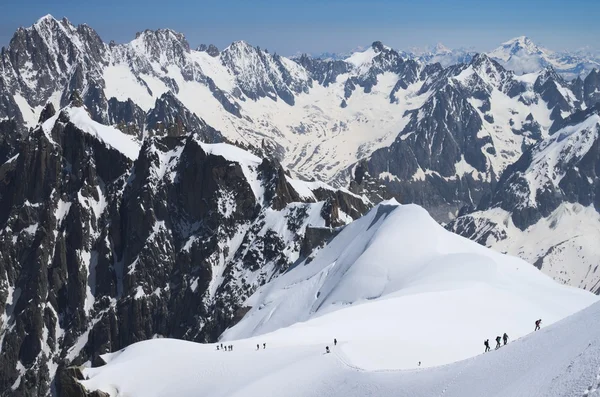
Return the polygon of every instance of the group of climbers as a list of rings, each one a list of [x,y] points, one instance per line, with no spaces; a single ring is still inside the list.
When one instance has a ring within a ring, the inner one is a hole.
[[[326,354],[329,353],[330,353],[330,350],[329,346],[326,346]],[[337,340],[335,337],[333,341],[334,342],[334,346],[338,345],[337,344]]]
[[[504,333],[502,337],[497,335],[496,339],[496,345],[495,349],[497,350],[502,346],[501,341],[505,346],[508,342],[509,337],[507,333]],[[225,345],[221,344],[217,346],[217,350],[232,351],[233,349],[233,345]],[[535,331],[540,330],[542,319],[535,320]],[[484,340],[485,352],[490,351],[489,339]],[[325,348],[325,354],[330,353],[330,349],[328,345]],[[335,337],[333,340],[334,346],[337,346],[337,340]],[[256,351],[260,350],[260,344],[256,344]],[[263,343],[263,349],[266,349],[266,343]],[[419,361],[419,366],[421,364]]]
[[[499,349],[502,345],[501,346],[501,341],[503,341],[503,344],[506,345],[508,341],[509,337],[508,337],[507,333],[504,333],[502,337],[501,336],[497,336],[495,340],[496,340],[496,345],[495,350]],[[542,320],[540,319],[539,319],[535,321],[535,327],[534,331],[536,331],[540,329]],[[485,352],[491,351],[490,350],[489,339],[484,340]]]
[[[224,346],[221,342],[221,344],[216,346],[217,351],[218,350],[227,351],[232,351],[233,349],[233,345],[226,345]]]
[[[509,337],[507,333],[504,333],[502,337],[497,335],[496,339],[496,345],[495,349],[498,349],[502,346],[501,341],[505,346],[508,342]],[[219,345],[217,345],[217,350],[229,351],[233,351],[233,345],[228,345],[224,346],[222,343]],[[535,321],[535,327],[534,331],[540,330],[542,321],[543,320],[539,319]],[[485,352],[490,351],[489,339],[484,340]],[[325,354],[330,353],[330,349],[329,346],[325,346]],[[334,346],[337,346],[337,340],[335,337],[333,340]],[[260,350],[260,344],[256,344],[256,351]],[[263,343],[263,349],[266,349],[266,343]],[[419,362],[420,367],[421,362]]]
[[[225,345],[225,346],[221,343],[221,344],[216,346],[216,350],[231,351],[233,350],[233,345]],[[337,340],[335,337],[333,340],[334,346],[337,346]],[[260,350],[260,344],[256,344],[256,351]],[[330,351],[329,346],[326,346],[326,353],[330,353]],[[263,343],[263,350],[266,349],[266,343]]]

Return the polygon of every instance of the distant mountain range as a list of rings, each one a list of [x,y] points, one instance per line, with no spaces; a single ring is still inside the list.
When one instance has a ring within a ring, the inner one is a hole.
[[[579,76],[583,78],[593,69],[600,67],[600,51],[593,51],[586,49],[556,52],[535,44],[531,39],[525,36],[521,36],[508,40],[495,49],[485,53],[506,68],[518,74],[536,72],[551,65],[566,80],[571,80]],[[468,62],[478,52],[472,49],[451,49],[438,42],[438,45],[423,49],[414,48],[398,52],[407,58],[414,59],[427,64],[440,63],[443,68],[455,64]],[[326,53],[310,55],[316,58],[339,60],[347,59],[353,52],[363,51],[365,47],[358,47],[354,50],[346,53]]]

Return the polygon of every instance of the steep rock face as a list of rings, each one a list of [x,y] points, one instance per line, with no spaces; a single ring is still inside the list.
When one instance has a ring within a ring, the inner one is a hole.
[[[5,254],[0,262],[0,273],[2,277],[2,344],[2,390],[11,390],[18,395],[35,396],[47,393],[58,364],[62,346],[75,344],[78,336],[85,332],[94,303],[95,279],[94,268],[101,252],[110,257],[112,251],[102,230],[106,222],[103,212],[110,198],[115,195],[124,182],[122,176],[131,165],[131,160],[118,151],[77,128],[70,120],[67,112],[62,112],[42,128],[35,129],[20,145],[16,159],[5,163],[2,167],[4,176],[1,221],[5,226],[0,240]]]
[[[495,207],[499,206],[505,210],[513,212],[512,219],[516,226],[523,230],[535,223],[541,218],[550,215],[563,201],[580,203],[584,206],[593,206],[600,209],[600,200],[596,195],[598,151],[598,135],[600,106],[595,107],[575,114],[563,122],[556,135],[541,143],[523,155],[503,176],[492,199],[491,206]]]
[[[311,78],[324,87],[328,87],[330,84],[335,83],[338,76],[351,71],[351,65],[341,60],[324,60],[312,58],[305,54],[294,60],[310,73]]]
[[[205,134],[215,131],[206,126],[187,134],[149,137],[141,148],[134,137],[94,122],[80,97],[72,95],[72,104],[48,119],[21,141],[6,140],[6,159],[0,169],[0,244],[3,253],[0,258],[0,390],[14,396],[43,396],[73,388],[67,366],[100,361],[97,356],[158,335],[201,341],[212,341],[228,326],[239,319],[242,303],[260,284],[284,271],[299,258],[307,227],[327,228],[345,224],[370,206],[367,201],[350,193],[291,179],[276,161],[261,159],[232,145],[204,143]],[[0,123],[14,129],[14,121]],[[320,245],[319,238],[312,237],[314,247]]]
[[[505,171],[489,199],[482,201],[475,212],[459,217],[448,225],[451,230],[484,244],[511,253],[520,255],[559,281],[600,293],[600,275],[596,265],[600,257],[593,240],[600,236],[600,188],[598,174],[600,167],[600,106],[575,113],[561,122],[556,132],[523,154],[519,160]]]
[[[114,126],[126,134],[135,136],[138,140],[142,141],[145,124],[146,115],[144,111],[130,99],[124,102],[122,102],[113,97],[108,102],[109,116],[108,123]]]
[[[20,28],[13,37],[8,48],[2,54],[3,59],[1,73],[4,77],[8,91],[12,94],[20,93],[26,98],[32,107],[45,105],[47,99],[56,92],[63,93],[66,84],[76,84],[76,80],[83,77],[95,80],[100,79],[100,69],[104,62],[106,51],[106,47],[98,35],[92,29],[85,25],[75,27],[65,19],[59,21],[49,16],[45,16],[30,28]],[[67,103],[68,97],[63,96],[63,104]]]
[[[346,61],[354,66],[355,74],[346,80],[344,88],[344,99],[348,100],[357,86],[362,87],[365,93],[370,93],[375,85],[378,83],[378,76],[386,72],[390,72],[400,76],[390,94],[390,102],[398,101],[394,94],[401,88],[406,89],[410,85],[414,83],[419,79],[421,72],[421,65],[413,60],[406,60],[396,51],[384,45],[378,41],[372,44],[370,49],[360,56],[353,55]]]
[[[245,42],[241,41],[233,43],[221,52],[221,60],[225,66],[231,70],[242,93],[251,99],[266,97],[273,99],[280,98],[290,105],[294,105],[294,95],[303,92],[307,92],[312,83],[305,70],[286,58],[264,52],[257,48],[251,46]]]
[[[146,116],[146,128],[151,135],[181,136],[190,133],[197,134],[203,141],[216,143],[222,141],[223,137],[220,133],[209,126],[186,108],[172,93],[169,92],[164,94],[156,101],[155,106]]]
[[[591,107],[600,102],[600,75],[597,69],[593,69],[583,81],[583,99],[588,107]]]

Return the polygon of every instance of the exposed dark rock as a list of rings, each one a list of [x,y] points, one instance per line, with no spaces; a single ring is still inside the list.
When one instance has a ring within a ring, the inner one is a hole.
[[[154,108],[150,110],[146,116],[146,123],[147,129],[151,135],[182,136],[188,134],[194,134],[200,137],[203,141],[211,143],[221,142],[223,139],[221,134],[205,123],[194,114],[189,111],[171,92],[167,92],[157,99]]]
[[[108,102],[108,123],[114,126],[123,132],[129,135],[132,135],[141,140],[145,124],[145,120],[146,116],[145,112],[130,99],[125,102],[118,101],[116,98],[111,98]]]
[[[59,396],[93,396],[76,382],[77,370],[66,367],[90,361],[93,366],[104,365],[100,355],[158,335],[203,342],[212,341],[244,315],[243,302],[258,286],[290,267],[299,257],[310,211],[319,211],[329,225],[340,225],[369,208],[360,198],[345,192],[324,189],[314,193],[323,204],[313,203],[314,197],[302,198],[289,182],[283,169],[275,160],[240,164],[235,156],[252,157],[232,147],[222,147],[223,153],[204,143],[210,128],[202,123],[201,130],[182,135],[170,134],[146,139],[135,162],[108,144],[79,129],[69,118],[69,111],[63,110],[51,130],[37,128],[23,140],[6,140],[6,157],[17,151],[18,156],[0,166],[0,261],[1,284],[11,288],[0,290],[0,311],[8,313],[8,326],[2,323],[3,337],[0,365],[0,390],[16,385],[15,396],[47,396],[53,380]],[[287,228],[284,234],[268,224],[269,216],[280,216]],[[215,289],[209,288],[222,258],[228,258]],[[82,335],[88,335],[82,350],[72,350]],[[249,280],[235,278],[240,274],[254,274]],[[25,367],[24,373],[17,372],[17,361]],[[14,127],[14,120],[0,125]],[[14,131],[2,137],[16,136]],[[58,365],[58,373],[49,372]]]
[[[54,116],[56,113],[56,111],[52,103],[48,102],[42,111],[39,118],[38,123],[42,123]]]

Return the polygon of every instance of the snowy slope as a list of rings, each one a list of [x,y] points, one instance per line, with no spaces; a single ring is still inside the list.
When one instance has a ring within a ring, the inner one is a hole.
[[[83,131],[91,135],[101,141],[106,145],[119,151],[133,161],[137,158],[141,145],[130,136],[125,134],[119,130],[115,128],[103,125],[92,120],[85,108],[81,107],[69,107],[64,110],[70,121]]]
[[[596,292],[600,292],[600,270],[598,266],[599,254],[597,244],[600,239],[600,214],[591,206],[585,207],[578,203],[563,203],[549,215],[524,230],[519,229],[512,220],[510,212],[499,208],[476,212],[468,215],[474,226],[474,232],[470,238],[498,251],[519,257],[541,269],[541,271],[561,283]]]
[[[600,64],[598,57],[576,51],[572,52],[555,52],[537,45],[529,38],[525,36],[520,36],[503,43],[498,47],[487,54],[491,57],[497,60],[508,69],[520,74],[539,71],[549,66],[555,69],[566,78],[573,79],[579,76],[584,77],[594,68],[598,68]]]
[[[559,285],[523,260],[503,255],[442,229],[422,208],[413,205],[401,206],[392,201],[380,204],[363,217],[349,225],[308,263],[303,263],[260,289],[245,303],[252,308],[241,322],[223,334],[222,340],[232,340],[260,336],[284,345],[293,339],[293,333],[302,334],[304,340],[317,342],[325,335],[336,335],[343,340],[354,340],[353,346],[345,351],[352,361],[363,368],[411,368],[419,359],[431,365],[440,365],[466,358],[480,351],[479,341],[503,331],[516,338],[528,333],[535,318],[542,317],[546,323],[552,323],[588,305],[598,299],[590,293]],[[446,337],[440,338],[439,327],[443,324]],[[367,351],[379,351],[378,357],[369,357]],[[382,345],[375,342],[379,339],[388,341]]]
[[[104,357],[109,362],[105,366],[84,371],[88,380],[81,382],[90,390],[101,389],[111,396],[152,397],[175,395],[183,397],[202,396],[259,396],[280,395],[283,389],[286,396],[310,396],[341,397],[386,396],[427,397],[433,396],[464,397],[486,396],[509,397],[552,397],[579,396],[594,397],[600,395],[600,334],[596,331],[600,325],[600,304],[596,304],[552,326],[513,342],[498,351],[442,367],[399,371],[367,370],[357,367],[346,357],[345,351],[353,342],[345,341],[329,355],[323,355],[323,347],[330,338],[324,335],[319,344],[304,345],[301,333],[285,347],[267,345],[267,349],[256,352],[251,341],[235,342],[233,352],[215,351],[215,345],[204,345],[174,340],[158,339],[134,344],[123,351]]]
[[[600,256],[596,242],[600,237],[600,215],[597,210],[599,198],[597,192],[598,147],[600,139],[600,110],[597,106],[575,114],[565,121],[565,126],[536,145],[519,160],[503,177],[488,204],[480,206],[480,210],[464,216],[449,224],[450,229],[481,244],[509,254],[521,257],[536,266],[559,282],[600,293],[600,271],[598,267]]]
[[[283,389],[286,396],[398,396],[425,397],[441,395],[455,397],[488,396],[556,397],[561,396],[597,396],[600,388],[600,304],[596,304],[538,332],[526,335],[519,340],[507,323],[518,320],[519,313],[533,308],[544,315],[552,311],[567,313],[586,306],[596,300],[589,294],[557,286],[540,274],[530,273],[527,278],[531,288],[526,300],[511,301],[512,310],[508,316],[497,307],[484,307],[488,303],[485,282],[478,286],[479,293],[469,298],[482,306],[475,322],[462,324],[461,332],[476,324],[483,334],[472,340],[457,339],[452,324],[445,323],[446,317],[438,318],[436,329],[430,329],[425,317],[436,317],[442,309],[432,312],[427,298],[436,295],[437,303],[445,306],[445,293],[452,295],[469,290],[454,280],[455,289],[444,288],[446,282],[425,276],[433,291],[427,293],[408,282],[406,287],[414,292],[410,294],[388,294],[386,298],[323,315],[308,322],[249,339],[227,341],[235,347],[231,352],[216,351],[216,344],[205,345],[169,339],[156,339],[135,344],[115,353],[102,356],[108,364],[100,367],[84,369],[84,386],[90,390],[100,389],[112,396],[239,396],[279,395]],[[449,365],[437,366],[435,358],[443,354],[444,348],[436,345],[453,345],[479,354],[483,349],[482,339],[505,330],[513,337],[509,345],[498,350]],[[405,336],[413,325],[398,303],[413,296],[413,311],[420,311],[421,344],[406,344],[401,351],[394,350],[393,345],[405,342]],[[484,331],[485,323],[492,317],[502,318],[504,328]],[[523,263],[513,259],[495,263],[498,268],[508,265],[499,284],[513,271],[508,263]],[[382,329],[392,318],[404,326],[389,332]],[[551,307],[561,299],[552,299],[553,293],[568,301],[558,309]],[[376,221],[374,229],[382,232],[387,221]],[[447,317],[466,309],[463,301]],[[419,210],[399,207],[403,216]],[[326,344],[332,348],[332,354],[323,355]],[[331,343],[334,336],[340,343],[334,348]],[[504,258],[498,254],[489,253],[489,258]],[[354,312],[352,316],[340,317],[343,312]],[[460,316],[453,319],[457,324],[464,319]],[[365,345],[367,334],[374,338]],[[392,221],[395,211],[386,216]],[[376,310],[387,304],[387,310]],[[256,351],[256,343],[260,343],[260,351]],[[354,297],[364,295],[358,290]],[[416,369],[419,360],[424,364]],[[298,268],[287,274],[298,273]],[[482,253],[486,249],[473,249]],[[521,307],[528,300],[530,305]]]

